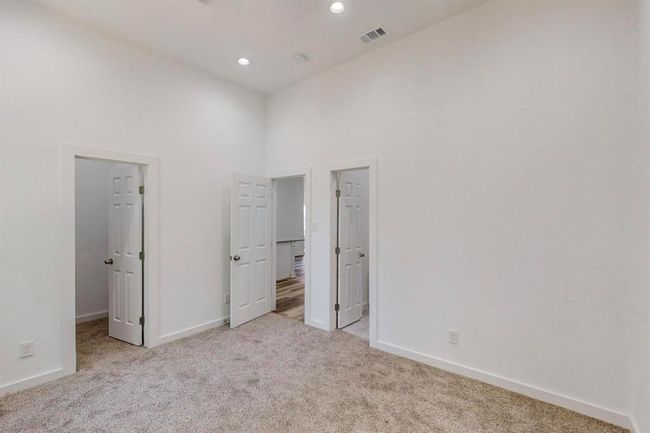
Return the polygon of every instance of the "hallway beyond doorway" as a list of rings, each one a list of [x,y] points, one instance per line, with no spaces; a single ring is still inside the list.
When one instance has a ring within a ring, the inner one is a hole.
[[[274,312],[288,318],[299,321],[304,322],[304,291],[305,287],[304,268],[304,256],[297,256],[294,262],[294,276],[276,281],[276,309]]]

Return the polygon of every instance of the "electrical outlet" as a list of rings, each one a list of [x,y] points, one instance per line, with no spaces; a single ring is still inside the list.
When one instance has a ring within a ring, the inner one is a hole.
[[[317,222],[311,222],[310,229],[311,227],[311,232],[318,232],[319,230],[319,223]]]
[[[230,294],[226,294],[225,297],[225,304],[230,304]]]
[[[452,345],[459,345],[460,341],[460,332],[457,330],[449,329],[448,332],[448,343]]]
[[[34,343],[36,343],[33,340],[20,343],[20,357],[23,358],[30,357],[34,355]]]

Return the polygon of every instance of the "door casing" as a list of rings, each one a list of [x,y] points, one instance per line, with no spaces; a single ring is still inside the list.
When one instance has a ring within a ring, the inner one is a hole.
[[[158,337],[159,315],[158,305],[159,293],[159,165],[159,158],[151,156],[132,154],[103,149],[75,146],[63,146],[62,151],[62,252],[60,256],[62,271],[60,291],[62,369],[60,376],[76,373],[75,293],[75,158],[81,158],[141,165],[143,182],[145,189],[144,212],[145,216],[144,227],[144,248],[145,252],[144,271],[144,294],[143,302],[145,318],[144,337],[144,347],[153,347],[161,344]]]
[[[336,313],[335,309],[337,289],[336,265],[337,261],[335,253],[337,225],[336,212],[336,172],[354,169],[368,169],[369,188],[368,193],[369,239],[368,261],[369,309],[369,347],[377,347],[378,338],[379,308],[380,299],[377,284],[377,163],[375,158],[369,158],[358,160],[344,161],[327,165],[330,185],[329,192],[330,205],[329,250],[330,275],[329,312],[329,324],[328,328],[330,331],[336,329]]]

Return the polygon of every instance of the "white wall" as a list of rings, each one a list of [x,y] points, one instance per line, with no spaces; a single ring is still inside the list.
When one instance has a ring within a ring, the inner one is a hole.
[[[277,241],[281,241],[300,240],[304,239],[304,191],[303,187],[304,181],[302,177],[296,177],[292,178],[283,178],[276,180],[276,198],[277,216],[276,233]]]
[[[628,337],[629,297],[640,287],[647,287],[646,214],[646,153],[636,135],[636,3],[624,0],[497,0],[277,93],[268,103],[267,170],[271,172],[313,165],[313,222],[329,227],[329,163],[373,156],[377,157],[378,339],[380,343],[426,359],[449,361],[592,405],[590,409],[613,418],[632,412],[628,389],[630,348]],[[312,232],[312,319],[330,326],[328,232]],[[461,330],[461,346],[446,344],[448,328]]]
[[[630,335],[630,343],[634,350],[631,359],[629,390],[631,397],[632,414],[636,423],[637,433],[650,433],[650,326],[649,322],[650,308],[649,296],[650,284],[640,286],[631,300],[631,316],[633,320]],[[639,106],[641,130],[641,140],[647,152],[650,145],[650,0],[639,0],[639,32],[640,76]],[[646,219],[647,223],[644,234],[646,241],[650,228],[650,219]],[[648,194],[642,203],[648,203]],[[647,261],[645,270],[649,270]]]
[[[109,256],[108,211],[108,189],[109,171],[113,163],[83,159],[75,159],[75,234],[76,254],[75,259],[76,317],[80,319],[108,311],[108,273],[104,261]]]
[[[160,161],[160,322],[157,336],[162,337],[202,324],[216,324],[229,313],[223,298],[229,287],[228,262],[229,222],[229,187],[232,172],[259,174],[263,173],[265,97],[69,20],[31,2],[7,0],[0,2],[0,382],[0,392],[9,388],[5,385],[55,370],[62,366],[60,327],[62,216],[62,145],[75,145],[156,156]],[[18,358],[19,342],[34,339],[36,356],[25,359]]]

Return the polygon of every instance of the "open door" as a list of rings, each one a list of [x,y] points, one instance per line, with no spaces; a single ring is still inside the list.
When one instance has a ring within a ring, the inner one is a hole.
[[[231,193],[231,262],[230,273],[231,277],[230,326],[233,328],[270,312],[273,310],[272,297],[273,284],[272,279],[272,233],[271,180],[257,177],[234,175]]]
[[[142,260],[143,245],[142,241],[143,218],[140,167],[133,165],[117,164],[110,172],[109,217],[109,257],[105,262],[109,266],[109,336],[136,345],[143,345],[142,300],[143,274]]]
[[[365,253],[362,248],[361,225],[362,206],[361,193],[361,183],[343,171],[338,173],[337,179],[338,191],[338,250],[338,297],[339,301],[338,320],[338,328],[342,328],[361,319],[363,312],[362,292],[363,288],[363,260]]]

